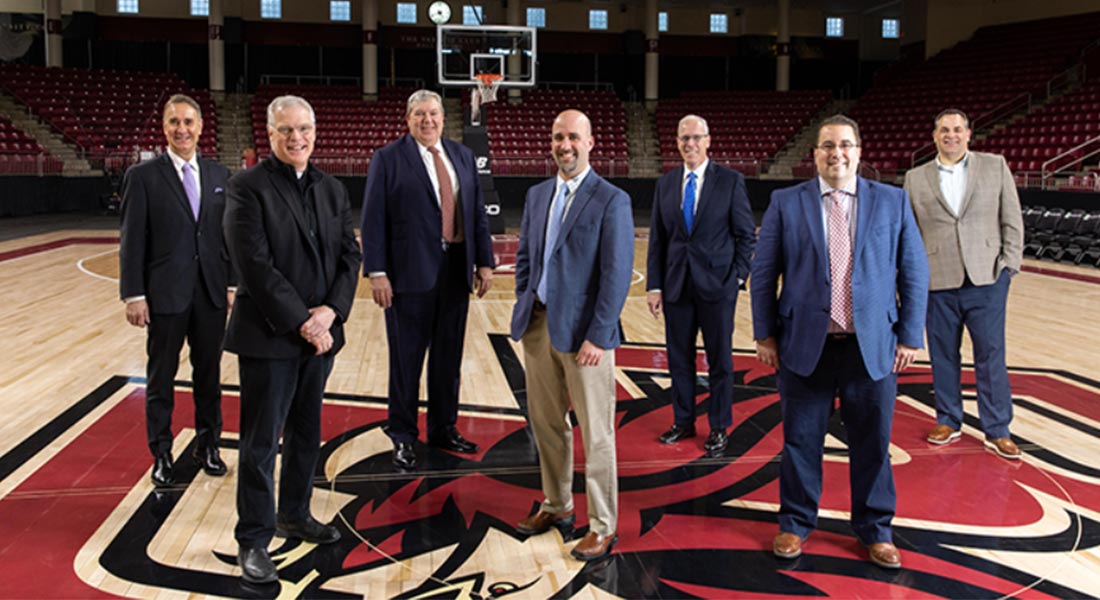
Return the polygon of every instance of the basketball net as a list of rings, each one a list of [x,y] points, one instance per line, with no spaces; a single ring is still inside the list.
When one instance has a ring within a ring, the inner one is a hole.
[[[480,100],[480,103],[488,103],[496,101],[497,91],[503,76],[499,74],[489,73],[484,73],[475,75],[477,82],[476,92],[475,96]]]

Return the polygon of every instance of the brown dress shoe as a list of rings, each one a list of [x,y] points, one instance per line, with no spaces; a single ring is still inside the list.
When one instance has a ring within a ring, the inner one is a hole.
[[[993,450],[1001,457],[1012,460],[1017,460],[1021,458],[1021,452],[1016,444],[1008,437],[1001,437],[1003,438],[985,439],[985,445]]]
[[[773,552],[776,557],[787,559],[792,559],[796,558],[802,554],[802,538],[796,534],[785,532],[780,532],[773,538]]]
[[[927,441],[934,444],[941,445],[946,444],[958,440],[961,436],[961,431],[952,428],[945,424],[938,424],[927,434]]]
[[[516,527],[517,532],[528,535],[540,534],[548,531],[552,526],[560,529],[572,527],[575,521],[575,511],[571,510],[563,513],[552,513],[546,512],[540,509],[538,512],[519,522]]]
[[[617,534],[613,532],[605,536],[601,536],[591,531],[571,550],[571,555],[575,558],[582,561],[590,561],[602,558],[606,556],[610,553],[613,546],[618,540]]]
[[[889,542],[882,542],[868,545],[869,558],[872,563],[880,567],[890,569],[897,569],[901,567],[901,563],[900,554],[895,545]]]

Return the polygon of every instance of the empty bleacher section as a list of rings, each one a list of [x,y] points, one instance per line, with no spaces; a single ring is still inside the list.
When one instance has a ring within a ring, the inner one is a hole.
[[[539,89],[524,91],[521,103],[512,104],[505,100],[505,92],[501,92],[497,102],[487,105],[488,113],[487,128],[489,135],[494,174],[501,175],[546,177],[554,173],[556,169],[550,155],[550,130],[554,117],[564,109],[575,108],[584,111],[592,122],[595,145],[589,159],[596,172],[604,176],[624,177],[629,174],[628,149],[626,135],[626,113],[621,101],[611,90],[573,90]],[[468,110],[466,97],[463,110]]]
[[[680,119],[686,114],[695,114],[707,119],[711,136],[709,155],[712,160],[738,170],[750,177],[761,173],[764,162],[771,159],[804,128],[812,124],[814,117],[832,100],[829,91],[811,90],[782,92],[769,91],[707,92],[687,92],[677,98],[660,101],[656,112],[656,121],[663,172],[675,167],[682,162],[676,143],[677,126]]]
[[[0,174],[57,174],[61,172],[63,164],[60,160],[51,157],[37,141],[15,126],[5,117],[0,117]]]
[[[1069,262],[1078,265],[1100,267],[1100,211],[1094,210],[1075,209],[1067,210],[1061,207],[1045,208],[1041,206],[1024,207],[1025,239],[1024,256],[1058,262]]]
[[[165,143],[160,116],[163,104],[171,94],[181,92],[189,94],[198,101],[203,110],[204,128],[199,150],[207,157],[217,157],[217,121],[213,103],[207,90],[191,90],[177,75],[170,73],[129,72],[95,69],[57,68],[23,65],[5,65],[0,68],[0,86],[87,158],[96,166],[123,167],[135,161],[141,151],[163,151]]]
[[[1076,63],[1083,48],[1096,39],[1100,30],[1100,12],[1083,15],[987,27],[978,30],[972,38],[942,52],[906,73],[883,84],[873,86],[855,105],[849,114],[860,123],[864,141],[863,160],[883,171],[911,168],[916,151],[918,161],[931,155],[932,119],[941,110],[950,106],[967,112],[976,131],[1028,107],[1032,101],[1046,98],[1050,91],[1048,84]]]
[[[271,150],[266,127],[266,107],[276,96],[290,94],[303,97],[313,106],[317,123],[316,141],[312,160],[320,168],[335,175],[365,175],[371,156],[375,150],[405,134],[408,130],[404,119],[406,99],[413,90],[402,88],[382,88],[377,101],[368,102],[362,99],[360,87],[341,86],[264,84],[258,88],[252,100],[251,111],[252,131],[258,156],[262,158],[270,154]]]
[[[1021,173],[1038,173],[1049,160],[1048,169],[1070,164],[1075,160],[1100,150],[1100,145],[1079,147],[1100,136],[1100,78],[1086,84],[1038,108],[1022,119],[973,144],[974,149],[997,153],[1004,155],[1013,171]],[[1073,180],[1077,187],[1088,189],[1088,175]],[[1054,158],[1072,151],[1064,160],[1052,161]]]

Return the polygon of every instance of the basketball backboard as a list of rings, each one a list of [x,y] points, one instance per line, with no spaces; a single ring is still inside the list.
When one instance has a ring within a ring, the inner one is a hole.
[[[499,86],[503,88],[517,88],[534,87],[536,83],[537,29],[530,27],[489,25],[484,26],[438,25],[437,30],[437,55],[438,83],[443,86],[458,87],[473,87],[477,84],[476,76],[485,73],[498,74],[502,76]]]

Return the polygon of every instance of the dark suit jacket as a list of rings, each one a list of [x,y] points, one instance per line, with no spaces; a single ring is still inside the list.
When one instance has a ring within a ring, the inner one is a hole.
[[[311,240],[306,213],[297,190],[280,163],[269,158],[230,179],[224,225],[226,241],[239,277],[239,284],[225,339],[226,350],[245,356],[260,358],[290,358],[313,352],[313,347],[299,335],[299,328],[309,317],[308,308],[326,304],[338,314],[330,333],[334,337],[333,355],[344,343],[343,328],[352,307],[361,257],[354,233],[350,206],[345,185],[311,166],[305,175],[311,182],[306,192],[315,201],[318,238]]]
[[[181,182],[167,153],[136,165],[126,172],[122,186],[120,246],[120,294],[123,299],[144,295],[151,313],[174,314],[182,312],[190,306],[195,286],[203,284],[213,304],[221,308],[226,307],[226,289],[232,282],[232,273],[222,234],[222,222],[229,171],[215,161],[199,157],[200,213],[196,222]]]
[[[800,376],[810,376],[820,359],[830,320],[831,296],[828,248],[823,225],[820,188],[816,177],[804,183],[774,191],[760,230],[752,271],[751,292],[755,339],[777,338],[780,363]],[[852,263],[852,293],[854,329],[867,372],[875,381],[891,373],[897,343],[922,348],[929,283],[929,269],[920,234],[906,193],[899,188],[858,178],[856,227]],[[777,285],[782,276],[782,293],[777,297]]]
[[[561,226],[554,249],[544,249],[547,218],[556,185],[556,177],[539,183],[528,190],[522,219],[520,240],[516,258],[516,301],[512,315],[511,337],[518,342],[527,330],[534,302],[537,283],[542,275],[544,250],[553,253],[548,269],[547,293],[551,295],[547,307],[547,324],[552,346],[560,352],[577,352],[585,339],[605,350],[620,346],[619,318],[630,286],[633,270],[634,232],[630,198],[626,193],[608,182],[591,170],[579,187]]]
[[[376,151],[372,157],[364,194],[361,229],[364,275],[385,270],[395,294],[425,292],[435,287],[442,253],[441,209],[416,141],[410,134]],[[465,274],[468,287],[472,287],[473,266],[495,266],[486,213],[473,152],[463,145],[444,139],[442,145],[456,172],[466,252]]]
[[[664,302],[678,302],[688,273],[697,295],[706,302],[715,302],[724,299],[735,300],[739,282],[748,278],[755,237],[755,225],[742,174],[710,161],[705,171],[702,192],[698,197],[693,230],[688,234],[681,207],[682,198],[681,187],[685,171],[684,165],[658,178],[654,196],[647,264],[647,290],[661,289]]]

